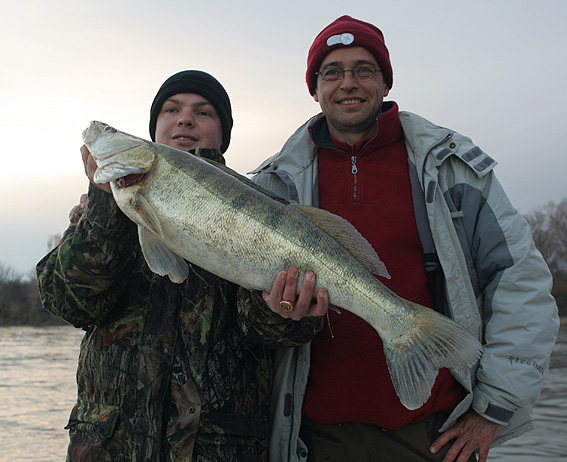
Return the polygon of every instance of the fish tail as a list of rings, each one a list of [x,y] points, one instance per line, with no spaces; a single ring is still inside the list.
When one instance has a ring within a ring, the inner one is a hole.
[[[410,410],[420,408],[428,399],[440,368],[448,368],[459,369],[465,367],[472,367],[480,357],[482,353],[481,344],[466,329],[450,319],[432,310],[408,301],[403,301],[410,304],[414,315],[414,326],[401,336],[393,340],[384,343],[384,350],[393,385],[403,405]]]

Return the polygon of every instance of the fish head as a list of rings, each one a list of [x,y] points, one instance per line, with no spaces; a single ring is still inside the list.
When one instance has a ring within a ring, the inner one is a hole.
[[[151,143],[143,139],[121,132],[106,124],[98,121],[92,121],[87,129],[83,130],[83,140],[90,152],[97,165],[97,169],[93,179],[97,183],[105,183],[112,182],[112,188],[121,187],[138,181],[151,170],[156,158],[155,151]]]

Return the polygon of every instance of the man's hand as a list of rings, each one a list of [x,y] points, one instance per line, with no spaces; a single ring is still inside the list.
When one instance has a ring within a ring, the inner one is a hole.
[[[270,293],[263,292],[263,297],[271,310],[276,313],[285,318],[289,318],[297,321],[305,317],[322,316],[327,313],[329,305],[329,297],[326,289],[318,289],[316,296],[316,303],[312,304],[316,282],[316,277],[314,273],[310,271],[306,272],[303,279],[303,284],[299,296],[297,296],[297,289],[299,273],[297,268],[293,267],[288,270],[280,272],[275,280]],[[292,307],[291,311],[285,311],[279,304],[283,301],[290,302]]]
[[[94,175],[96,171],[97,167],[96,163],[86,145],[82,145],[80,149],[85,171],[85,172],[91,183],[106,192],[111,193],[111,188],[109,183],[100,184],[94,182]]]
[[[79,221],[81,214],[78,212],[83,210],[86,206],[87,202],[87,194],[82,194],[80,198],[79,204],[73,207],[70,212],[69,215],[69,219],[72,224],[76,224]]]
[[[497,424],[486,419],[471,409],[470,411],[463,416],[460,421],[441,435],[433,444],[430,449],[432,453],[436,453],[444,446],[452,440],[455,439],[442,462],[465,462],[469,460],[473,452],[477,449],[479,450],[479,462],[486,462],[490,446],[502,428],[502,425]]]

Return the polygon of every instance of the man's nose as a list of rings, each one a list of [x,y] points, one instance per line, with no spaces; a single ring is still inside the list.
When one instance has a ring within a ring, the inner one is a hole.
[[[341,86],[343,89],[350,90],[354,88],[358,87],[358,79],[355,78],[353,72],[350,70],[346,70],[343,75],[343,77],[341,81]]]
[[[183,111],[179,113],[178,122],[177,120],[178,125],[183,126],[183,125],[192,126],[195,124],[195,120],[192,113],[188,111]]]

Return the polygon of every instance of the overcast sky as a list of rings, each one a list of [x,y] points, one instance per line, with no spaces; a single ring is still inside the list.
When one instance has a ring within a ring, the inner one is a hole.
[[[88,186],[80,157],[81,133],[91,120],[100,120],[126,132],[148,139],[149,107],[158,88],[169,75],[184,69],[203,69],[218,78],[231,96],[235,124],[226,162],[233,168],[244,174],[279,149],[288,136],[319,108],[306,90],[305,71],[307,52],[317,33],[343,13],[376,24],[384,33],[394,69],[394,84],[388,99],[397,101],[401,109],[415,113],[467,135],[500,163],[495,172],[515,205],[523,214],[567,197],[566,104],[566,0],[446,0],[426,2],[422,0],[360,0],[353,3],[335,0],[270,2],[263,0],[216,1],[168,0],[102,0],[86,2],[67,0],[29,0],[25,2],[3,2],[0,8],[0,126],[2,167],[0,171],[0,263],[28,275],[47,250],[48,237],[62,233],[68,225],[68,213]]]

